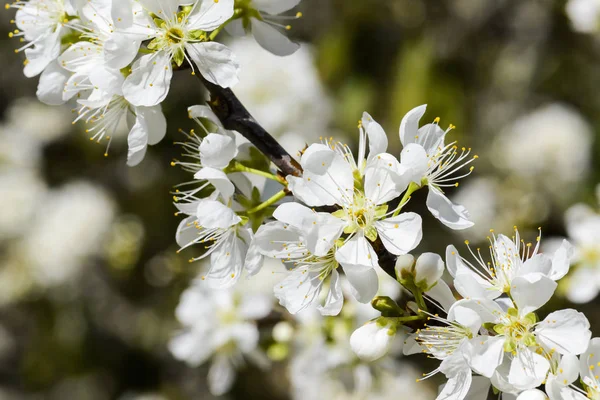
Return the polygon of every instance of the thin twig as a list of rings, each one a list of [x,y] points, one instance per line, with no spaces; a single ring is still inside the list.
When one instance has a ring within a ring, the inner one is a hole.
[[[284,177],[288,175],[298,176],[302,176],[302,169],[300,165],[251,115],[232,91],[211,83],[202,77],[201,74],[196,74],[210,93],[211,97],[209,105],[226,129],[237,131],[247,139],[272,161],[278,168]]]

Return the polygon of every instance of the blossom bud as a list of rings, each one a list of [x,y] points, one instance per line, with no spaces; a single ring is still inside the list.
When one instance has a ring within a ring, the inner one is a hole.
[[[414,267],[415,261],[414,256],[408,254],[404,255],[398,256],[395,265],[395,270],[398,281],[406,280],[410,276],[414,275]]]
[[[543,392],[537,389],[531,389],[523,392],[517,397],[517,400],[547,400],[548,396]]]
[[[386,316],[402,316],[402,310],[398,304],[394,300],[387,296],[376,296],[371,302],[372,307],[377,310]]]
[[[381,317],[376,320],[371,320],[364,325],[353,332],[350,339],[350,344],[352,349],[360,359],[370,362],[380,358],[386,354],[391,346],[397,330],[396,322],[389,318]]]
[[[418,287],[425,291],[431,289],[438,281],[442,277],[444,270],[444,264],[440,256],[434,253],[422,253],[416,261],[415,270],[415,281]]]

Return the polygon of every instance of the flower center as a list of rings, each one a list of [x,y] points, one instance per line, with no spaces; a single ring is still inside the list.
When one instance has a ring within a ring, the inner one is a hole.
[[[536,340],[532,330],[537,321],[537,316],[533,313],[528,314],[524,317],[520,318],[516,309],[512,308],[508,310],[505,322],[494,326],[494,331],[497,333],[506,337],[504,348],[505,352],[514,353],[520,345],[528,347],[537,345]]]
[[[184,34],[183,30],[179,27],[175,26],[168,29],[166,33],[166,37],[169,42],[174,44],[178,44],[182,42],[184,38]]]

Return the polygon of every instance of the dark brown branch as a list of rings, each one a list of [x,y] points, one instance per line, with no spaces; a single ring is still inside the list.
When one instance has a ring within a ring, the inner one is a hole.
[[[213,84],[205,80],[200,74],[196,74],[210,93],[211,97],[209,105],[226,129],[237,131],[247,139],[272,161],[278,168],[283,176],[291,175],[296,176],[302,176],[302,169],[299,164],[252,116],[231,90]]]

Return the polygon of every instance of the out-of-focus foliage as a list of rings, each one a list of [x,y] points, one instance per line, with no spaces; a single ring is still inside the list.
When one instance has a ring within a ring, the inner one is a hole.
[[[480,155],[474,175],[450,195],[470,209],[477,228],[463,233],[469,238],[483,238],[487,229],[508,230],[516,223],[533,238],[538,225],[544,226],[544,235],[564,235],[563,212],[579,200],[595,205],[594,188],[600,177],[600,90],[600,34],[575,32],[567,18],[563,1],[471,0],[304,0],[299,8],[305,16],[294,23],[290,34],[304,46],[291,58],[276,59],[256,46],[246,46],[240,56],[244,78],[235,90],[249,108],[293,154],[321,135],[344,141],[356,137],[356,122],[365,110],[382,123],[390,139],[390,153],[399,154],[398,122],[413,106],[429,102],[427,120],[439,116],[444,128],[451,123],[458,127],[451,136]],[[177,255],[174,234],[177,224],[170,192],[174,184],[188,180],[184,173],[168,164],[181,150],[172,143],[181,139],[177,129],[194,127],[186,114],[186,108],[207,98],[197,80],[183,71],[176,77],[163,107],[169,123],[168,139],[150,149],[142,165],[131,169],[125,165],[126,147],[123,139],[113,141],[107,158],[102,147],[89,141],[81,125],[71,126],[70,108],[47,108],[33,99],[36,81],[23,78],[19,58],[12,53],[17,42],[8,38],[10,14],[1,18],[0,136],[0,398],[99,399],[184,399],[209,398],[206,379],[207,367],[192,369],[174,359],[165,346],[178,326],[173,313],[181,292],[197,272],[184,256]],[[240,375],[229,398],[289,399],[289,381],[283,363],[275,362],[269,374],[249,366]],[[427,237],[418,250],[442,252],[446,244],[463,241],[425,216]],[[600,317],[593,302],[582,307],[596,332],[600,327]],[[280,349],[274,348],[270,355],[277,360]]]

